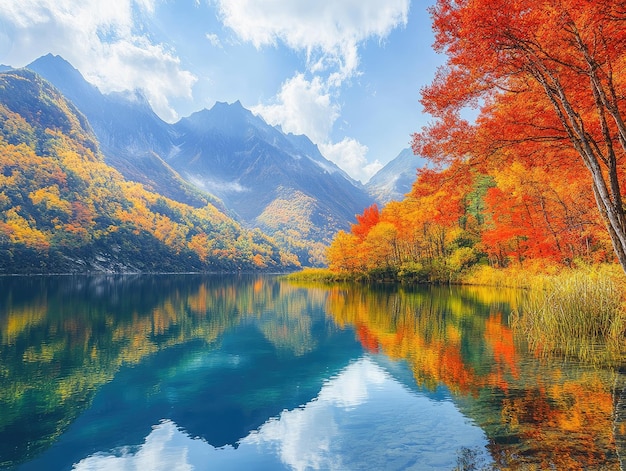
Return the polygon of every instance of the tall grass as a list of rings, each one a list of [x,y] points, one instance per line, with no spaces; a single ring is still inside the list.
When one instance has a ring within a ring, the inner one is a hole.
[[[459,280],[461,284],[524,289],[544,289],[549,286],[553,277],[558,276],[564,268],[556,265],[550,265],[543,262],[534,264],[529,263],[523,267],[518,266],[507,268],[495,268],[485,265],[476,265],[462,275]]]
[[[345,272],[340,273],[332,271],[326,268],[312,268],[308,267],[300,271],[283,276],[283,278],[293,281],[325,282],[327,283],[347,281],[353,280],[356,278],[353,274]]]
[[[528,277],[528,290],[521,303],[518,311],[513,314],[513,327],[525,333],[533,350],[542,355],[558,354],[575,357],[586,361],[607,363],[619,360],[624,352],[626,328],[625,279],[618,267],[610,266],[595,266],[562,271],[556,275]]]

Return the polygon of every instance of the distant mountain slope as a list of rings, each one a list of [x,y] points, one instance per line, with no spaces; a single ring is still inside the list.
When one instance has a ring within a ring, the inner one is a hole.
[[[24,69],[0,73],[0,273],[33,273],[107,271],[191,271],[282,270],[296,267],[295,257],[279,249],[274,242],[258,231],[245,230],[211,204],[198,208],[179,203],[147,190],[139,184],[125,180],[119,173],[105,163],[97,141],[84,115],[56,89],[33,72]]]
[[[124,93],[102,94],[97,88],[86,81],[79,71],[61,57],[48,54],[29,64],[26,68],[36,72],[49,81],[65,95],[88,119],[99,141],[106,162],[118,170],[128,179],[142,183],[149,189],[172,199],[199,207],[210,201],[216,203],[209,195],[203,194],[182,179],[162,160],[172,149],[173,128],[156,115],[145,98],[139,93]]]
[[[183,119],[174,125],[177,137],[175,150],[168,159],[168,163],[184,178],[218,197],[245,221],[268,232],[297,252],[304,263],[321,263],[322,248],[338,230],[348,228],[355,215],[373,203],[373,199],[334,164],[323,157],[315,145],[305,136],[286,135],[237,103],[232,104],[218,103],[210,110],[203,110]]]
[[[80,73],[59,56],[47,55],[33,62],[28,68],[37,72],[54,84],[87,116],[99,141],[106,161],[129,179],[144,184],[151,190],[178,201],[200,207],[210,201],[236,217],[247,226],[260,228],[274,236],[288,251],[297,253],[303,264],[323,265],[325,248],[338,229],[348,229],[355,216],[374,201],[361,184],[353,180],[333,163],[324,158],[317,147],[305,136],[286,134],[255,116],[238,102],[231,105],[218,103],[210,110],[199,111],[171,126],[159,118],[140,94],[103,94],[95,87],[86,82]]]
[[[398,156],[388,163],[370,179],[365,186],[370,195],[375,198],[377,202],[383,205],[393,200],[398,201],[402,200],[405,194],[411,190],[412,185],[416,179],[416,170],[426,165],[426,160],[419,156],[415,156],[410,148],[406,148],[400,152]]]

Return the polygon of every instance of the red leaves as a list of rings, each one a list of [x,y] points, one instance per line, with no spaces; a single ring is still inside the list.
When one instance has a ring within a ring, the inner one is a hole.
[[[379,210],[377,205],[373,203],[373,205],[365,209],[362,215],[356,215],[357,223],[352,225],[351,230],[352,234],[358,237],[361,241],[365,239],[370,230],[379,222],[380,216]]]
[[[564,168],[564,163],[581,171],[575,182],[586,182],[586,191],[579,194],[584,206],[595,197],[599,211],[605,223],[622,266],[626,269],[626,221],[621,186],[626,180],[626,97],[620,92],[626,85],[626,11],[622,1],[576,0],[515,0],[439,0],[431,10],[436,37],[435,48],[448,55],[447,65],[439,71],[432,84],[422,90],[422,105],[437,120],[413,136],[413,150],[441,165],[456,163],[481,164],[481,169],[494,174],[518,162],[527,167]],[[585,232],[580,226],[590,223],[587,217],[573,224],[572,206],[561,201],[547,209],[550,198],[535,195],[523,201],[529,214],[539,215],[531,230],[522,229],[528,218],[514,226],[525,233],[518,241],[534,239],[541,219],[554,240],[553,245],[537,241],[536,248],[544,256],[552,256],[575,239],[572,227],[577,226],[579,235]],[[464,109],[480,105],[482,109],[474,126],[460,119]],[[565,216],[551,217],[561,204]],[[533,188],[519,188],[531,195]]]

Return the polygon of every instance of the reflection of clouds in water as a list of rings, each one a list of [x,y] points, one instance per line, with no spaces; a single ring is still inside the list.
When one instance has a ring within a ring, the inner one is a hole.
[[[243,442],[247,444],[256,444],[265,447],[275,446],[280,456],[281,461],[296,470],[309,469],[338,469],[341,462],[340,457],[332,458],[331,453],[331,442],[338,433],[338,428],[331,410],[325,407],[318,407],[318,403],[311,403],[305,409],[283,412],[279,419],[273,419],[263,425],[259,431],[245,438]]]
[[[324,384],[317,398],[300,408],[282,412],[279,417],[271,419],[241,441],[237,450],[229,446],[217,449],[201,440],[190,438],[170,421],[164,421],[156,426],[136,452],[123,451],[116,454],[97,454],[83,460],[75,466],[75,470],[161,470],[174,471],[196,469],[243,469],[253,467],[257,469],[276,469],[282,467],[295,470],[314,469],[340,470],[345,469],[452,469],[456,463],[457,451],[462,447],[483,449],[486,442],[483,432],[460,413],[451,402],[436,402],[424,396],[411,393],[369,358],[365,357],[353,363]]]
[[[175,435],[181,433],[172,421],[165,421],[154,427],[139,450],[134,454],[126,450],[121,450],[119,454],[115,455],[96,454],[85,459],[75,465],[73,469],[80,471],[140,470],[169,471],[190,471],[195,468],[187,461],[187,447],[173,447],[171,443]]]
[[[317,399],[321,402],[332,403],[342,407],[354,407],[364,403],[368,399],[369,389],[373,386],[379,386],[383,384],[387,381],[393,381],[385,371],[367,358],[364,358],[346,368],[341,374],[324,385]]]
[[[283,412],[280,417],[271,419],[256,432],[245,438],[242,443],[253,443],[261,445],[275,445],[279,450],[281,460],[295,470],[312,469],[343,469],[341,455],[331,452],[341,433],[337,420],[335,408],[351,409],[367,401],[370,388],[374,385],[380,385],[389,379],[383,370],[368,359],[361,359],[348,367],[337,376],[326,382],[317,398],[302,408]]]

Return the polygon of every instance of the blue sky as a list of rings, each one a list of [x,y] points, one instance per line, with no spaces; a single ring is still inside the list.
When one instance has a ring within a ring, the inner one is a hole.
[[[84,0],[3,0],[0,10],[0,63],[19,68],[48,53],[62,55],[104,92],[141,88],[159,116],[170,123],[199,109],[212,107],[216,101],[233,102],[237,100],[273,125],[280,125],[284,131],[307,135],[319,146],[322,153],[356,179],[366,182],[373,173],[409,145],[410,135],[428,122],[418,101],[420,88],[431,81],[437,66],[445,60],[431,50],[433,40],[427,7],[432,1],[384,0]]]

